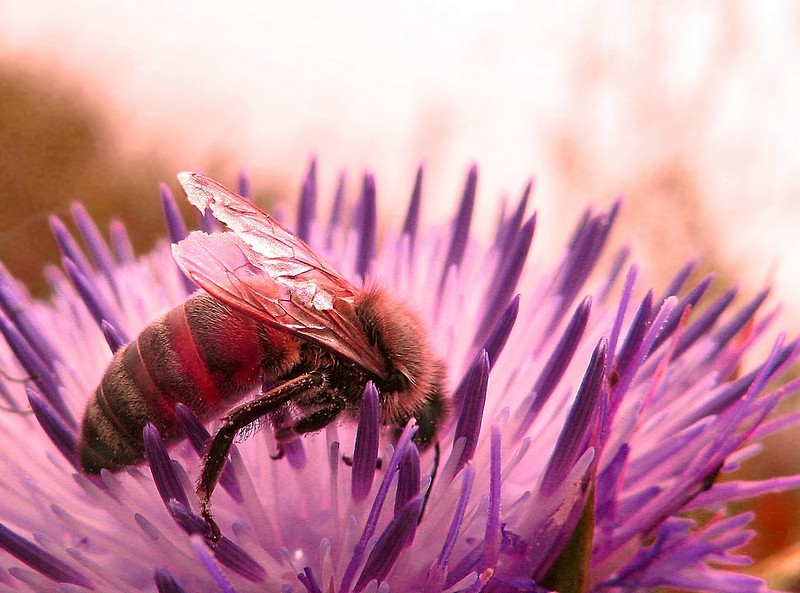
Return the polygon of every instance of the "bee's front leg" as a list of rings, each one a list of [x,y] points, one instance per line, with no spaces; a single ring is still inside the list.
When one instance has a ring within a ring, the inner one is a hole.
[[[273,411],[284,403],[322,386],[326,379],[321,373],[311,372],[287,381],[264,393],[253,400],[231,410],[224,419],[224,423],[214,436],[203,458],[201,475],[198,481],[196,491],[200,504],[201,515],[209,528],[208,539],[215,543],[221,538],[221,532],[210,511],[210,498],[218,482],[230,449],[238,432],[260,418]]]

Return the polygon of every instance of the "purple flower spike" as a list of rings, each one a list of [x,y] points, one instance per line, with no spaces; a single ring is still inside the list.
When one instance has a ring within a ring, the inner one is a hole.
[[[606,361],[606,342],[600,342],[597,346],[564,426],[561,432],[553,454],[550,459],[541,484],[541,491],[544,496],[549,496],[559,487],[574,464],[591,443],[599,427],[595,423],[602,419],[602,395]]]
[[[461,438],[465,439],[464,448],[455,467],[457,472],[472,458],[476,449],[481,426],[487,390],[490,367],[490,362],[486,352],[482,351],[473,364],[468,373],[463,384],[463,404],[453,438],[455,445]]]
[[[19,560],[46,577],[57,583],[72,583],[92,590],[91,581],[82,574],[32,542],[22,537],[4,525],[0,523],[0,547]]]
[[[237,193],[249,201],[253,202],[253,194],[251,177],[249,171],[246,169],[241,169],[238,174],[237,179]]]
[[[422,187],[424,168],[422,163],[418,168],[413,189],[406,216],[402,229],[402,234],[409,237],[410,246],[410,250],[413,255],[419,223],[421,205]]]
[[[420,456],[417,448],[412,442],[407,448],[400,462],[398,470],[398,479],[394,510],[395,515],[413,498],[419,494],[420,490]]]
[[[647,268],[632,260],[636,245],[607,248],[620,203],[605,212],[587,207],[560,259],[539,252],[532,267],[534,226],[551,223],[527,212],[533,185],[527,183],[520,199],[504,203],[489,243],[471,233],[478,173],[473,165],[451,224],[437,227],[422,219],[423,168],[418,170],[405,219],[380,221],[374,178],[367,173],[359,200],[347,199],[342,173],[328,220],[315,218],[318,164],[313,160],[303,184],[297,229],[308,245],[269,218],[200,177],[180,176],[201,208],[210,197],[231,231],[209,215],[199,223],[210,234],[189,234],[175,253],[210,292],[193,288],[190,304],[172,252],[162,240],[151,254],[136,256],[122,223],[112,223],[110,249],[84,208],[72,207],[80,235],[74,239],[57,219],[52,223],[65,271],[50,266],[44,271],[55,295],[48,301],[37,300],[0,265],[0,477],[0,588],[11,590],[229,593],[255,591],[322,593],[547,593],[545,585],[564,593],[570,575],[581,575],[572,590],[582,593],[654,593],[662,589],[736,593],[774,593],[762,579],[742,573],[751,516],[736,509],[745,499],[800,487],[800,474],[733,480],[727,475],[760,452],[760,439],[800,424],[800,415],[779,404],[800,390],[800,380],[782,377],[800,358],[800,339],[774,331],[779,305],[763,311],[767,289],[734,306],[735,288],[710,296],[710,277],[690,286],[695,263],[681,269],[667,287],[650,287]],[[222,532],[213,534],[193,487],[205,464],[217,480],[209,502]],[[117,458],[133,422],[142,430],[143,461]],[[111,459],[96,475],[85,475],[79,453],[94,445]],[[172,239],[186,236],[173,199],[163,192]],[[391,305],[365,314],[363,298],[373,283]],[[214,456],[203,457],[215,432]]]
[[[374,384],[370,381],[364,391],[353,458],[351,495],[355,501],[362,501],[368,494],[372,484],[376,468],[379,439],[379,413],[378,394]]]
[[[102,327],[104,321],[113,327],[117,335],[125,342],[129,341],[109,303],[105,299],[89,277],[85,276],[75,264],[70,260],[64,257],[63,262],[64,268],[73,284],[95,321],[98,327]]]
[[[143,430],[143,439],[145,447],[145,456],[150,466],[154,481],[163,502],[166,506],[170,500],[175,500],[187,507],[189,506],[188,499],[179,479],[172,466],[172,462],[167,452],[163,441],[158,430],[152,423],[148,423]]]
[[[422,496],[416,496],[404,506],[400,513],[394,517],[389,525],[379,538],[368,558],[360,577],[353,590],[356,593],[362,591],[370,581],[375,580],[379,582],[383,582],[402,551],[410,542],[416,529],[418,519],[422,506]]]
[[[471,224],[477,188],[477,165],[473,164],[469,170],[458,212],[453,222],[451,239],[439,284],[437,294],[441,294],[449,271],[451,267],[459,268],[465,252]]]
[[[357,227],[359,231],[359,241],[355,271],[363,279],[368,275],[374,257],[377,231],[377,213],[375,181],[372,174],[366,173],[364,176],[361,197],[358,207],[359,214]]]
[[[158,592],[159,593],[186,593],[186,590],[180,586],[177,582],[167,570],[162,568],[157,568],[155,572],[154,579]]]
[[[74,468],[79,469],[80,465],[77,456],[77,438],[73,426],[68,425],[43,398],[34,391],[28,387],[27,392],[29,402],[34,413],[45,433]]]
[[[310,240],[311,226],[316,216],[317,186],[316,159],[312,159],[300,193],[296,228],[297,236],[306,241]]]

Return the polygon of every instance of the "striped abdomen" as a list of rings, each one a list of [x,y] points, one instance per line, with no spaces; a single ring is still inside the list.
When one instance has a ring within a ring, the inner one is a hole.
[[[284,334],[268,330],[254,320],[231,310],[205,293],[198,293],[144,329],[138,338],[116,353],[87,408],[83,421],[80,457],[84,471],[95,474],[104,468],[113,470],[142,461],[144,454],[142,429],[150,421],[157,427],[165,441],[172,442],[184,436],[174,410],[178,402],[185,404],[202,420],[220,414],[233,403],[260,386],[264,378],[275,377],[287,371],[297,359],[298,343]]]

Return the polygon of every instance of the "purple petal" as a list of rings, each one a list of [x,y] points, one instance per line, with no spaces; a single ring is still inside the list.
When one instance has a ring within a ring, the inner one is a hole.
[[[455,467],[456,473],[472,458],[476,449],[481,427],[488,384],[488,378],[490,370],[490,364],[488,356],[485,351],[482,351],[470,368],[463,383],[463,404],[453,438],[454,444],[463,436],[466,440],[465,446]]]
[[[93,276],[92,268],[88,260],[72,235],[61,220],[54,216],[50,218],[51,230],[55,238],[63,257],[70,259],[81,272],[85,276]]]
[[[31,407],[38,421],[47,435],[66,459],[75,469],[80,470],[80,465],[77,453],[77,437],[73,426],[68,425],[42,397],[28,387],[26,390]]]
[[[520,300],[520,296],[516,295],[508,304],[499,317],[483,345],[482,350],[485,350],[492,364],[496,364],[516,321],[519,310]]]
[[[501,540],[500,507],[501,503],[501,435],[498,427],[493,426],[491,432],[491,445],[489,499],[482,563],[482,569],[495,568],[499,559]]]
[[[88,589],[94,589],[90,581],[82,574],[40,547],[7,528],[4,524],[0,523],[0,546],[17,559],[41,574],[56,582],[71,583],[82,586]]]
[[[311,568],[307,566],[304,568],[304,572],[297,575],[298,580],[304,585],[308,593],[323,593],[319,586],[314,576]]]
[[[64,420],[71,426],[77,426],[77,423],[63,400],[56,380],[37,353],[32,349],[27,341],[8,322],[3,315],[0,315],[0,331],[19,362],[32,381],[36,384],[42,395],[53,407]]]
[[[366,173],[364,177],[361,198],[359,205],[359,217],[358,232],[359,240],[355,270],[363,280],[367,275],[374,257],[376,248],[377,216],[375,181],[373,175]]]
[[[176,415],[193,448],[198,455],[202,457],[211,438],[210,434],[190,409],[179,402],[176,407]],[[241,503],[244,499],[234,468],[235,464],[226,462],[219,479],[219,484],[236,502]],[[238,455],[238,451],[234,445],[229,452],[231,458]]]
[[[115,328],[107,320],[103,319],[101,322],[101,329],[105,339],[112,353],[115,353],[126,344],[125,340],[119,334]]]
[[[6,269],[0,263],[0,308],[24,339],[37,354],[46,367],[52,371],[55,367],[54,363],[61,360],[61,356],[43,331],[38,318],[29,309],[30,300]]]
[[[420,460],[419,451],[413,442],[406,449],[405,453],[401,459],[398,470],[398,480],[395,500],[394,511],[395,515],[413,498],[419,494],[420,490]]]
[[[360,412],[353,459],[351,489],[353,499],[358,502],[364,500],[370,491],[375,474],[380,432],[378,393],[374,384],[370,381],[365,388]]]
[[[342,225],[343,211],[345,200],[345,188],[346,178],[343,171],[339,176],[335,193],[328,226],[325,241],[326,249],[330,250],[333,246],[334,231]]]
[[[471,466],[467,466],[462,473],[462,482],[460,496],[446,537],[435,564],[431,568],[427,577],[423,593],[438,593],[443,590],[447,579],[447,587],[464,577],[471,569],[466,569],[462,572],[458,570],[457,576],[453,574],[448,574],[449,562],[460,531],[470,494],[474,478],[474,471]]]
[[[159,431],[152,423],[148,423],[143,429],[142,434],[145,450],[145,456],[150,466],[154,482],[164,504],[168,506],[169,500],[176,500],[188,508],[189,504],[186,494],[174,469]]]
[[[176,244],[183,240],[187,237],[188,233],[187,229],[174,197],[168,186],[162,182],[159,187],[162,205],[170,243]],[[197,290],[197,285],[187,276],[183,272],[179,270],[181,281],[183,285],[185,294],[188,295]]]
[[[502,254],[509,253],[512,249],[515,242],[517,242],[517,238],[532,190],[533,186],[533,180],[528,180],[516,208],[515,212],[507,220],[503,220],[500,225],[496,234],[494,244],[498,251]]]
[[[716,332],[713,337],[717,345],[717,352],[726,346],[731,339],[741,331],[743,327],[747,324],[766,299],[769,293],[768,288],[759,293],[728,322]]]
[[[311,225],[315,218],[316,214],[317,190],[317,168],[316,159],[312,159],[310,163],[308,172],[303,183],[300,195],[298,206],[297,223],[296,228],[298,237],[307,242],[310,238]]]
[[[253,201],[253,193],[250,173],[245,169],[241,169],[237,177],[237,194],[251,202]]]
[[[676,359],[703,335],[705,335],[733,300],[738,292],[736,288],[729,290],[725,293],[705,310],[701,316],[690,325],[684,329],[679,338],[672,354],[672,360]]]
[[[579,345],[588,320],[591,308],[591,297],[586,297],[575,311],[570,322],[541,372],[534,386],[529,394],[525,399],[523,405],[527,405],[527,409],[514,436],[514,441],[518,440],[527,433],[535,419],[556,388],[567,369]]]
[[[591,360],[566,421],[561,431],[552,455],[549,460],[541,482],[541,491],[544,496],[552,495],[558,488],[569,473],[574,464],[590,445],[589,441],[595,428],[594,421],[598,415],[598,405],[602,396],[606,362],[606,342],[602,339],[596,347]]]
[[[467,178],[462,198],[457,215],[453,223],[451,239],[439,284],[437,294],[441,295],[449,272],[451,267],[460,267],[468,240],[473,212],[477,186],[477,165],[473,164],[468,171]]]
[[[122,266],[133,264],[136,260],[135,254],[125,226],[122,222],[115,220],[110,223],[110,232],[111,242],[116,258]]]
[[[167,570],[163,568],[156,568],[154,576],[154,580],[159,593],[186,593],[184,587],[183,589]]]
[[[519,235],[515,237],[509,253],[504,255],[496,271],[495,276],[490,284],[490,288],[485,298],[487,305],[472,343],[478,344],[484,340],[502,313],[504,304],[508,302],[516,288],[532,242],[536,219],[535,214],[522,228]],[[491,361],[497,361],[493,357]]]
[[[684,265],[674,277],[665,290],[662,297],[657,301],[660,307],[666,299],[672,296],[677,296],[680,292],[683,286],[697,265],[697,261],[691,261]]]
[[[678,302],[673,313],[666,320],[663,324],[659,332],[650,349],[650,353],[655,352],[674,332],[677,329],[686,310],[695,306],[706,292],[713,280],[713,276],[709,275],[702,281],[683,298]]]
[[[202,564],[214,581],[219,589],[221,593],[236,593],[236,592],[208,552],[202,541],[198,539],[192,541],[192,545]]]
[[[357,593],[364,589],[369,582],[373,580],[383,582],[402,551],[409,543],[413,539],[422,505],[422,496],[416,496],[404,506],[400,513],[395,516],[379,538],[369,556],[359,579],[353,589]]]
[[[401,434],[380,485],[376,494],[361,536],[354,549],[350,560],[343,575],[340,588],[341,593],[349,593],[350,587],[356,571],[360,565],[367,545],[374,533],[392,480],[399,467],[399,463],[417,429],[410,421]]]
[[[418,168],[412,193],[402,230],[402,234],[409,237],[410,250],[413,254],[418,229],[421,204],[421,197],[424,167],[421,163]]]
[[[611,266],[605,285],[599,292],[599,302],[605,305],[610,295],[617,278],[621,272],[630,255],[630,248],[626,246],[618,251]]]
[[[69,259],[65,257],[62,261],[63,266],[73,285],[100,329],[104,320],[114,328],[116,332],[125,342],[129,341],[122,328],[116,315],[111,307],[91,278],[83,274],[77,266]]]

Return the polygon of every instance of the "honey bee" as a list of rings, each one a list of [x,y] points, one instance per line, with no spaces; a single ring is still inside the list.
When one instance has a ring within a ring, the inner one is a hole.
[[[192,203],[202,212],[207,208],[230,230],[211,234],[195,231],[172,248],[178,266],[202,289],[145,328],[134,341],[117,351],[87,407],[82,424],[80,459],[85,473],[97,473],[104,468],[115,471],[144,459],[143,426],[152,422],[169,444],[185,438],[174,409],[178,402],[187,406],[202,420],[223,419],[206,450],[196,491],[213,542],[221,535],[208,507],[233,442],[240,432],[283,408],[291,420],[273,428],[279,447],[302,434],[319,431],[340,416],[356,418],[367,382],[373,381],[379,392],[381,423],[396,430],[414,417],[419,427],[415,439],[422,450],[434,443],[448,413],[444,365],[434,354],[425,327],[411,309],[381,287],[356,288],[301,239],[257,207],[210,178],[194,173],[182,173],[178,177]],[[255,391],[259,395],[236,407],[229,408]]]

